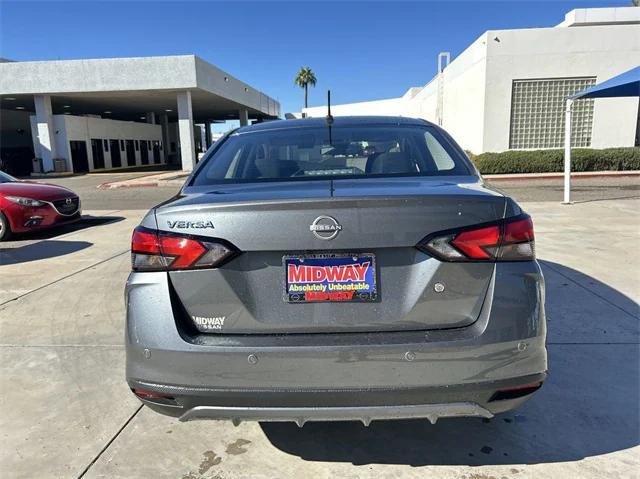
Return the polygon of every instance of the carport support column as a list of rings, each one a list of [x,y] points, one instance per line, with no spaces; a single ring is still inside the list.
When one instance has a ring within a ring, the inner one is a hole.
[[[240,126],[247,126],[248,124],[248,110],[246,109],[243,109],[239,110],[239,116]]]
[[[572,120],[572,105],[574,100],[570,98],[567,98],[565,108],[565,128],[564,151],[564,193],[563,204],[571,204],[571,199],[570,191],[571,185],[571,142]]]
[[[181,155],[182,170],[189,171],[193,170],[195,163],[195,152],[194,127],[191,94],[190,90],[177,93],[178,119],[178,126]]]
[[[57,157],[57,151],[56,151],[52,113],[51,98],[49,95],[35,95],[34,99],[36,114],[37,133],[40,155],[42,159],[43,172],[49,172],[54,170],[54,166],[53,159]]]

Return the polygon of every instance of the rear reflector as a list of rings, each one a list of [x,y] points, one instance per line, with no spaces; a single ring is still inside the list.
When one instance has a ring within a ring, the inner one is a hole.
[[[528,384],[500,390],[494,393],[488,402],[496,401],[520,398],[525,396],[531,394],[536,391],[542,386],[543,382],[537,382]]]
[[[533,260],[535,256],[533,224],[531,218],[527,215],[522,215],[517,217],[497,222],[493,224],[484,224],[477,227],[469,227],[455,231],[447,231],[431,235],[423,240],[417,247],[422,250],[445,261],[518,261]]]
[[[132,257],[132,270],[137,271],[159,271],[210,268],[218,267],[237,254],[237,250],[227,242],[205,238],[197,238],[192,236],[161,232],[138,226],[133,232],[131,249]]]
[[[157,404],[169,406],[178,406],[178,402],[176,400],[174,396],[169,395],[148,390],[137,388],[132,388],[131,391],[139,398],[143,400],[151,402]]]
[[[143,399],[161,398],[166,399],[174,399],[173,396],[167,395],[153,391],[146,390],[138,388],[133,388],[132,391],[135,395]]]

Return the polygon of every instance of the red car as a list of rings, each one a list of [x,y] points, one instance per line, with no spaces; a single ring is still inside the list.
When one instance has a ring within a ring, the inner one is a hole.
[[[0,171],[0,241],[5,240],[13,233],[21,233],[49,228],[76,221],[81,218],[81,206],[79,197],[69,189],[55,185],[18,180],[5,173]]]

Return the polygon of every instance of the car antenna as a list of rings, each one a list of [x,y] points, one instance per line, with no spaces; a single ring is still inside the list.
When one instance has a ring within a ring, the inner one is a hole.
[[[327,124],[329,133],[329,143],[332,147],[332,126],[334,119],[331,113],[331,95],[330,90],[327,90],[327,105],[328,109],[326,119]],[[334,191],[333,179],[331,176],[330,181],[330,191],[332,198]]]
[[[328,112],[326,118],[327,125],[329,129],[329,144],[332,145],[332,126],[334,119],[332,115],[331,114],[331,93],[329,89],[327,92],[327,100]]]

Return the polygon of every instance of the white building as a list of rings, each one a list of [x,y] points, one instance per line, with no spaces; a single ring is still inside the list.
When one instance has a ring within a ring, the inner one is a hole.
[[[564,139],[564,100],[566,96],[640,65],[640,7],[580,9],[569,12],[562,23],[554,27],[510,30],[493,30],[485,32],[425,86],[410,88],[402,97],[351,104],[332,105],[332,115],[396,115],[423,118],[442,125],[466,149],[476,153],[517,149],[562,148]],[[580,100],[574,104],[572,142],[574,146],[598,148],[639,145],[640,112],[638,98]],[[326,105],[303,110],[309,116],[326,116]]]
[[[193,55],[176,56],[56,61],[37,61],[15,62],[0,59],[0,156],[6,168],[17,174],[28,174],[34,167],[45,171],[96,171],[173,163],[185,170],[192,170],[198,154],[212,142],[211,123],[235,119],[245,126],[252,119],[258,121],[280,117],[280,106],[278,102],[225,72]]]

